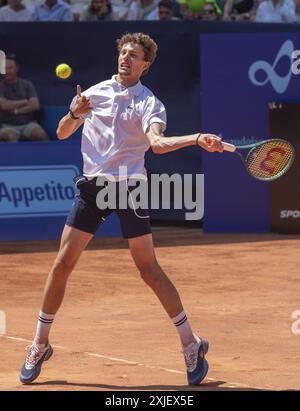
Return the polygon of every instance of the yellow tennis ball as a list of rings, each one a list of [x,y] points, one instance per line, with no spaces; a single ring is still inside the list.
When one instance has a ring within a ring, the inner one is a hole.
[[[55,70],[56,74],[56,76],[62,79],[67,79],[72,73],[72,69],[68,64],[62,63],[57,66]]]

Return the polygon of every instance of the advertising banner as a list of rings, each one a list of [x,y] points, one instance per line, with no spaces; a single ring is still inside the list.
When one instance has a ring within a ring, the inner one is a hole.
[[[271,104],[270,111],[270,131],[273,136],[283,136],[292,143],[295,149],[295,159],[292,167],[283,177],[272,183],[271,190],[271,221],[272,231],[283,233],[300,234],[300,114],[300,103],[278,103]]]
[[[73,182],[73,178],[81,173],[82,163],[79,141],[65,141],[67,142],[22,143],[14,144],[0,143],[0,241],[19,241],[59,239],[67,217],[71,208],[74,196],[77,191]],[[96,236],[120,236],[120,230],[118,217],[114,214],[107,218],[98,231]]]
[[[261,33],[204,34],[200,35],[201,117],[203,131],[215,133],[222,136],[224,140],[237,145],[249,144],[269,138],[269,102],[287,99],[299,99],[300,76],[294,75],[291,69],[293,61],[291,53],[300,48],[300,33]],[[205,198],[204,229],[208,232],[267,232],[271,230],[270,183],[260,182],[250,177],[242,163],[237,156],[231,153],[215,154],[203,153],[203,167],[205,178]]]

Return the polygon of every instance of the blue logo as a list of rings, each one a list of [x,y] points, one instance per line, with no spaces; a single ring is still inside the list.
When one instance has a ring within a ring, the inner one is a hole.
[[[282,57],[288,57],[292,63],[292,54],[294,50],[294,43],[290,40],[286,40],[282,45],[272,65],[266,61],[262,60],[257,61],[252,64],[249,69],[248,75],[250,80],[254,85],[259,86],[263,86],[269,82],[270,82],[274,90],[279,94],[283,94],[286,90],[289,84],[291,78],[292,72],[290,68],[288,72],[284,77],[279,76],[276,72],[276,67],[278,63]],[[256,77],[256,73],[260,70],[265,71],[266,77],[264,81],[258,81]]]
[[[78,169],[75,165],[59,165],[55,166],[32,166],[10,167],[0,167],[0,218],[8,218],[54,216],[63,216],[68,214],[75,194],[75,189],[73,183],[73,178],[80,173]]]

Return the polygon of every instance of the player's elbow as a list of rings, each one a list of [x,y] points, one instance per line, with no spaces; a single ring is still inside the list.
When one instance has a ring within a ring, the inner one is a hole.
[[[61,133],[57,130],[56,129],[56,134],[58,139],[61,140],[63,139],[63,137]]]
[[[67,134],[57,130],[56,132],[57,136],[58,139],[61,140],[67,139],[70,135],[71,134]]]
[[[156,154],[163,154],[163,151],[159,146],[151,145],[152,151]]]
[[[159,137],[155,137],[157,138],[152,139],[151,143],[151,147],[152,151],[156,154],[163,154],[164,152],[164,150]]]
[[[57,136],[57,137],[59,140],[63,140],[69,137],[74,131],[73,127],[69,127],[71,126],[66,123],[67,119],[67,116],[66,116],[62,118],[58,124],[56,132]]]
[[[63,140],[69,137],[70,134],[66,133],[66,131],[61,127],[59,125],[56,131],[57,138],[60,140]]]

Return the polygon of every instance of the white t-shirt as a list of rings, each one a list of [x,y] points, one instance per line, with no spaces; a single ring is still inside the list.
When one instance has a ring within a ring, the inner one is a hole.
[[[152,5],[151,6],[144,9],[136,2],[135,1],[131,3],[128,13],[127,20],[131,21],[132,20],[151,20],[149,21],[155,20],[159,20],[158,11],[158,0],[154,0]]]
[[[256,15],[255,21],[257,22],[284,23],[295,22],[296,20],[295,8],[295,4],[293,0],[284,0],[280,3],[275,6],[272,0],[267,0],[265,1],[261,2],[257,10]]]
[[[22,0],[22,4],[28,9],[31,11],[34,11],[35,7],[43,3],[45,1],[43,0]]]
[[[15,22],[30,21],[33,12],[26,8],[17,12],[7,5],[0,8],[0,22]]]
[[[122,18],[127,14],[129,7],[134,0],[111,0],[112,8],[116,16],[120,19]]]
[[[86,10],[87,10],[90,4],[90,1],[84,0],[72,0],[68,3],[70,4],[72,13],[76,13],[81,14]]]
[[[144,155],[150,146],[149,140],[145,134],[152,123],[162,123],[166,128],[166,113],[164,105],[158,100],[148,88],[142,85],[140,81],[135,85],[125,89],[116,80],[116,75],[112,79],[99,83],[85,91],[81,94],[90,98],[91,112],[84,116],[85,120],[82,135],[81,149],[84,163],[83,174],[88,178],[109,174],[121,179],[119,167],[126,166],[127,177],[136,174],[146,175],[144,164]],[[69,107],[72,108],[75,102],[76,96]]]

